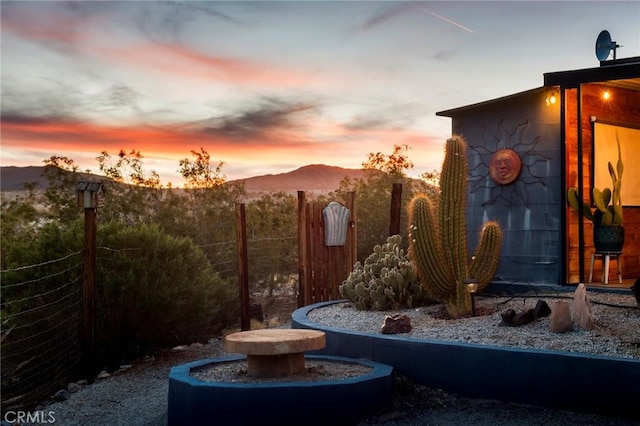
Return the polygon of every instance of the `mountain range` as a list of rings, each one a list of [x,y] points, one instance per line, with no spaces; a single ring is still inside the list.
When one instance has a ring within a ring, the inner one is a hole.
[[[365,177],[364,169],[350,169],[319,164],[314,164],[301,167],[295,170],[285,173],[264,175],[229,181],[229,183],[244,182],[247,194],[269,193],[279,191],[290,193],[301,190],[316,193],[323,193],[333,191],[339,188],[340,181],[346,177],[352,180]],[[7,166],[0,168],[0,191],[20,191],[25,189],[24,183],[34,183],[36,191],[46,189],[48,181],[42,176],[45,166],[33,166],[23,167]],[[100,175],[95,178],[102,178]]]

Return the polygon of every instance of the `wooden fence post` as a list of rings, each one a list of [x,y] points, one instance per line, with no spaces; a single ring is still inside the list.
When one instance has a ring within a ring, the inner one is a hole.
[[[235,207],[237,243],[238,269],[239,281],[239,292],[241,308],[241,331],[250,330],[250,309],[249,292],[247,242],[246,229],[246,220],[245,205],[242,203],[236,203]]]
[[[389,236],[400,234],[401,211],[402,187],[402,183],[393,183],[391,201],[390,211],[390,215]]]
[[[96,343],[95,344],[96,294],[96,272],[97,220],[96,209],[92,208],[84,208],[84,232],[85,236],[84,241],[84,261],[82,302],[83,322],[83,345],[84,369],[89,375],[93,375]]]
[[[101,183],[80,181],[76,189],[76,198],[78,207],[84,208],[84,240],[83,259],[84,263],[83,270],[82,313],[82,367],[85,373],[90,377],[94,374],[96,345],[95,333],[96,314],[97,236],[97,207],[103,196],[103,188]]]
[[[306,225],[307,221],[306,210],[306,197],[304,191],[298,191],[298,252],[299,274],[298,297],[297,302],[299,308],[305,306],[307,281],[307,270],[308,266],[307,257],[307,238]]]
[[[357,217],[356,194],[353,190],[348,193],[347,204],[347,208],[351,211],[350,218],[350,228],[347,234],[347,260],[349,268],[352,268],[357,260]]]

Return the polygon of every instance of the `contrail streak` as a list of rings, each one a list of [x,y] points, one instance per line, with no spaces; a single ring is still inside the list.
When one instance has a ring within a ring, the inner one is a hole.
[[[475,32],[471,29],[463,25],[451,20],[432,11],[424,7],[421,7],[422,10],[442,20],[460,28],[469,32],[473,33]]]

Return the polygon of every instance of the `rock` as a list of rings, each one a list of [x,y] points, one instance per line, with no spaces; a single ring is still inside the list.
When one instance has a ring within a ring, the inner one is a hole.
[[[89,382],[87,381],[89,380],[83,379],[80,380],[76,382],[77,385],[82,387],[83,386],[88,386]]]
[[[571,318],[570,307],[569,303],[566,301],[556,301],[553,305],[551,312],[550,319],[550,331],[554,333],[562,333],[574,330],[573,329],[573,323]]]
[[[53,398],[56,402],[60,402],[68,400],[70,398],[70,394],[68,390],[63,389],[58,391],[54,394]]]
[[[76,383],[72,382],[68,384],[67,389],[70,393],[75,393],[79,391],[80,389],[80,385]]]
[[[511,309],[508,309],[501,313],[502,323],[503,324],[508,325],[512,325],[513,318],[517,315],[516,314],[515,310]]]
[[[196,343],[192,343],[189,347],[189,349],[194,350],[201,349],[205,346],[201,343],[197,342]]]
[[[178,345],[180,346],[176,346],[171,349],[173,351],[184,351],[188,350],[188,346],[186,345]]]
[[[381,328],[381,334],[392,334],[407,333],[411,331],[412,327],[410,323],[410,319],[408,316],[401,314],[395,314],[392,316],[385,316],[384,322]]]
[[[534,310],[532,309],[527,309],[515,315],[512,319],[511,325],[516,326],[518,326],[526,324],[531,322],[535,319],[533,314]]]
[[[501,313],[502,322],[500,325],[518,326],[526,324],[535,320],[536,319],[547,316],[551,313],[551,309],[546,302],[542,300],[538,300],[535,308],[525,310],[517,314],[513,309],[508,309]]]
[[[103,370],[97,375],[96,379],[98,380],[105,379],[111,377],[111,376],[107,371]]]
[[[118,375],[123,373],[125,372],[133,366],[130,364],[122,364],[124,365],[120,365],[118,369],[113,372],[114,375]]]
[[[551,314],[551,309],[548,304],[544,301],[539,299],[533,311],[533,314],[536,319],[548,316]]]
[[[578,286],[574,294],[573,308],[574,318],[575,322],[584,330],[591,330],[595,328],[591,304],[587,294],[585,285],[581,283]]]

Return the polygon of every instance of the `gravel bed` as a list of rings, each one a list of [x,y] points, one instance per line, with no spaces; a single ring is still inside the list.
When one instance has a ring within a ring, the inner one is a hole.
[[[397,313],[409,316],[413,330],[402,335],[408,338],[453,341],[477,344],[530,349],[540,349],[640,359],[640,310],[632,294],[595,293],[589,293],[594,317],[595,330],[584,330],[575,324],[573,331],[565,333],[551,333],[547,316],[517,327],[503,325],[500,313],[510,308],[518,312],[535,307],[538,300],[544,300],[551,308],[556,300],[568,300],[572,305],[572,296],[542,295],[515,297],[477,297],[476,310],[485,314],[459,319],[448,319],[441,304],[411,309],[388,311],[359,311],[353,308],[350,303],[339,303],[311,310],[307,318],[319,324],[366,333],[378,334],[386,316]]]
[[[586,331],[575,327],[573,332],[556,335],[548,331],[548,318],[543,318],[519,327],[501,327],[499,313],[509,307],[517,311],[534,306],[538,299],[546,300],[551,307],[556,298],[540,295],[524,298],[478,299],[477,309],[494,311],[488,315],[454,320],[442,319],[442,311],[435,306],[399,311],[410,317],[414,330],[406,337],[452,340],[474,343],[560,350],[636,358],[640,358],[638,347],[640,343],[640,311],[632,295],[589,293],[593,304],[596,330]],[[70,426],[92,425],[163,426],[167,423],[168,374],[171,367],[199,359],[229,357],[220,338],[214,338],[204,345],[198,344],[158,352],[71,394],[68,400],[40,407],[46,413],[52,412],[57,425]],[[466,398],[416,384],[400,375],[396,380],[396,393],[393,403],[365,421],[360,426],[380,424],[402,426],[435,425],[492,425],[539,424],[565,426],[569,418],[572,424],[602,424],[619,426],[638,425],[638,419],[628,419],[497,401]],[[393,312],[359,312],[342,304],[338,304],[311,311],[310,319],[334,327],[349,328],[364,332],[378,333],[384,317]],[[611,307],[598,303],[606,303],[628,307]],[[339,412],[335,420],[339,423]]]
[[[313,360],[306,360],[305,365],[305,371],[300,373],[285,377],[259,378],[248,376],[246,361],[232,361],[218,364],[211,367],[207,367],[191,372],[191,376],[200,380],[210,382],[247,383],[268,383],[289,382],[294,381],[298,382],[321,381],[337,380],[369,374],[373,370],[372,368],[361,364],[337,362]]]

